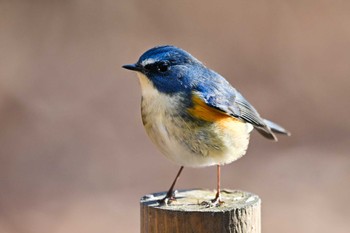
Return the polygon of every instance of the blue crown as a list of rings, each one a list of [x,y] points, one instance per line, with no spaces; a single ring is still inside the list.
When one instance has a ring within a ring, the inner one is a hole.
[[[171,45],[166,45],[164,46],[158,46],[151,49],[142,54],[138,62],[140,64],[144,61],[151,58],[155,61],[163,61],[161,60],[167,61],[173,64],[188,63],[200,63],[197,59],[187,52],[181,49]]]

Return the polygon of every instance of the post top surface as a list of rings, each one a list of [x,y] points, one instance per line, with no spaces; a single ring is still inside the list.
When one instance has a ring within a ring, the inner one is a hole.
[[[233,209],[240,209],[249,206],[256,205],[260,205],[260,199],[257,195],[247,192],[239,190],[231,190],[225,189],[221,191],[221,196],[224,203],[217,207],[209,207],[201,203],[206,202],[211,202],[209,201],[215,197],[215,191],[211,190],[194,189],[192,190],[180,190],[175,193],[176,199],[168,205],[159,205],[158,201],[162,199],[165,196],[166,192],[155,193],[146,195],[141,198],[140,204],[145,206],[167,210],[187,212],[219,212],[230,211]]]

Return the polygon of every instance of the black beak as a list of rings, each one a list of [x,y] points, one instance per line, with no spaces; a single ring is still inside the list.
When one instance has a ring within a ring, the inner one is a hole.
[[[141,71],[142,69],[142,67],[136,63],[137,64],[133,64],[123,65],[122,67],[129,70],[137,71]]]

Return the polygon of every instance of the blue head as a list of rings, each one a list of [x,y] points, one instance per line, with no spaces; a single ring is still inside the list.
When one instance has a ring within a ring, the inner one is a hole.
[[[193,87],[195,87],[199,80],[207,70],[199,61],[186,51],[176,47],[167,45],[168,46],[161,46],[150,49],[143,54],[135,64],[128,65],[124,65],[123,68],[140,72],[148,78],[153,84],[156,89],[161,92],[167,94],[172,94],[180,92],[190,92]]]

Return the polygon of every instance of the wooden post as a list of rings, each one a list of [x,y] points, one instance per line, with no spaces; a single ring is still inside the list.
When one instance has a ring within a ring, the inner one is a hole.
[[[261,201],[257,195],[243,191],[231,190],[222,190],[221,195],[224,202],[220,207],[208,207],[201,202],[207,202],[215,197],[215,191],[203,190],[184,190],[176,193],[177,200],[168,205],[160,206],[157,201],[164,197],[166,193],[156,193],[143,196],[140,202],[141,214],[141,233],[233,233],[261,233],[261,213],[260,209]]]

